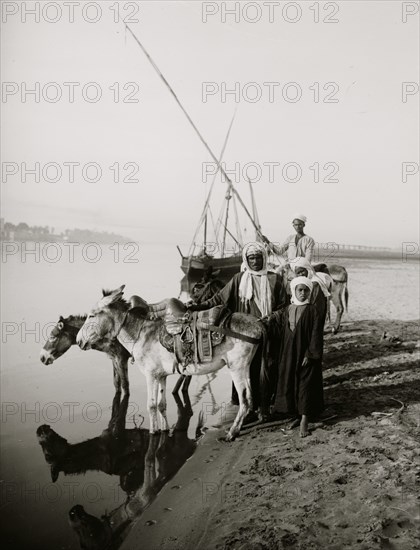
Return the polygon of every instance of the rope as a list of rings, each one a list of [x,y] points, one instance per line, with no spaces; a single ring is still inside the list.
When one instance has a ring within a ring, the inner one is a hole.
[[[231,180],[212,151],[188,113],[181,103],[173,89],[145,48],[127,24],[125,26],[133,37],[155,70],[169,90],[197,134],[199,138],[226,179],[230,190],[235,194],[242,207],[251,221],[258,235],[262,238],[262,233],[252,217],[237,191],[233,185]]]

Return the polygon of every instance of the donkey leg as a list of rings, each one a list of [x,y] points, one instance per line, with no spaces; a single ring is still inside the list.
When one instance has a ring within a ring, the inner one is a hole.
[[[113,360],[113,379],[114,387],[116,392],[120,392],[121,390],[121,383],[120,374],[117,362],[116,360]]]
[[[342,300],[342,283],[336,283],[333,288],[331,294],[331,299],[335,307],[336,311],[336,317],[332,331],[333,334],[336,334],[340,328],[341,318],[344,311],[344,308]]]
[[[177,394],[185,378],[185,375],[180,375],[172,391],[172,394]]]
[[[120,387],[126,395],[130,395],[130,384],[128,380],[128,363],[127,359],[119,359],[117,362],[116,367],[118,372]]]
[[[332,330],[333,334],[337,333],[340,327],[341,323],[341,319],[344,311],[344,307],[342,301],[341,292],[334,303],[334,304],[336,308],[336,317],[334,325]]]
[[[343,314],[343,308],[338,308],[337,311],[335,323],[333,329],[333,334],[335,334],[339,331],[341,324],[341,318]]]
[[[192,377],[190,376],[185,376],[183,382],[182,386],[182,390],[181,390],[183,394],[188,394],[189,385],[190,385]]]
[[[169,427],[167,419],[166,385],[167,380],[166,376],[159,379],[159,384],[160,388],[159,389],[159,396],[158,409],[160,417],[160,423],[162,431],[168,431]]]
[[[127,395],[129,395],[130,391],[129,387],[128,368],[128,361],[126,360],[120,363],[120,379],[122,387],[123,392]]]
[[[252,399],[250,381],[248,373],[246,376],[242,369],[240,372],[231,371],[232,378],[239,397],[239,409],[234,421],[226,437],[226,441],[232,441],[239,433],[244,419],[248,413],[252,408]]]
[[[145,373],[147,388],[147,406],[149,414],[150,423],[149,432],[152,434],[158,432],[157,403],[158,392],[159,386],[159,381],[150,372]]]

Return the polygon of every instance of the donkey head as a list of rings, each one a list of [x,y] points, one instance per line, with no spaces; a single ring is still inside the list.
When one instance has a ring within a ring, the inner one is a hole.
[[[86,317],[77,316],[71,316],[65,319],[61,315],[58,321],[53,328],[48,339],[41,350],[40,357],[41,362],[47,365],[51,364],[58,358],[64,354],[72,345],[76,344],[76,336]]]
[[[129,306],[126,301],[122,298],[125,285],[121,285],[118,289],[111,291],[107,291],[103,290],[103,296],[97,303],[88,315],[84,324],[79,331],[76,338],[77,344],[84,350],[92,348],[92,346],[100,344],[105,340],[116,338],[124,322],[125,316]]]

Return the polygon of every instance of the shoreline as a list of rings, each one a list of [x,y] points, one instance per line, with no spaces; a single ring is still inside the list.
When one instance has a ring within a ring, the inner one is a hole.
[[[221,441],[225,434],[225,427],[229,427],[234,415],[219,428],[210,428],[199,442],[194,454],[165,486],[156,498],[132,527],[127,537],[121,546],[121,550],[132,550],[141,548],[175,550],[205,548],[204,542],[208,528],[215,510],[222,499],[222,492],[229,472],[238,460],[238,445],[240,438],[232,444]]]
[[[219,442],[231,420],[227,418],[222,427],[208,430],[192,456],[168,483],[132,527],[122,546],[122,550],[234,549],[239,550],[288,548],[306,550],[322,547],[337,550],[344,548],[365,550],[378,549],[403,550],[420,545],[419,482],[420,453],[418,444],[420,379],[418,360],[420,356],[417,321],[405,323],[405,339],[399,343],[391,338],[383,340],[381,336],[385,330],[397,332],[399,323],[394,321],[354,322],[335,337],[326,336],[327,355],[324,366],[324,387],[326,402],[325,421],[310,425],[311,435],[301,439],[297,430],[289,431],[276,426],[247,431],[232,443]]]

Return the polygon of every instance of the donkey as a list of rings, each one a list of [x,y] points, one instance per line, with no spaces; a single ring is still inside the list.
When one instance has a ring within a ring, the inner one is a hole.
[[[42,349],[40,355],[40,361],[46,365],[51,364],[69,350],[71,346],[76,345],[76,337],[78,332],[86,320],[86,315],[82,316],[78,315],[72,315],[66,318],[61,317],[52,330],[49,338]],[[113,365],[113,378],[115,391],[120,392],[122,388],[124,393],[129,394],[128,363],[130,355],[126,349],[115,339],[111,340],[104,340],[91,348],[106,353],[111,360]]]
[[[61,472],[65,475],[80,474],[91,470],[102,471],[110,475],[119,475],[121,488],[128,493],[138,488],[143,481],[143,470],[141,466],[145,456],[148,444],[149,434],[146,429],[135,428],[125,429],[129,397],[126,393],[121,401],[121,395],[118,391],[113,398],[111,418],[107,428],[97,437],[75,444],[71,444],[47,425],[42,425],[38,427],[36,434],[43,451],[46,462],[50,465],[50,470],[52,482],[56,482]]]
[[[77,450],[88,442],[64,446],[53,441],[59,436],[51,437],[43,428],[38,435],[47,461],[51,463],[57,453],[62,464],[66,455],[67,466],[65,473],[85,472],[89,469],[99,469],[109,474],[120,474],[120,486],[128,495],[123,503],[99,518],[90,514],[79,503],[69,511],[69,524],[78,536],[81,548],[92,550],[104,550],[104,548],[118,548],[127,534],[131,523],[137,519],[156,497],[159,492],[194,452],[198,441],[202,434],[202,414],[199,419],[194,439],[188,438],[188,429],[193,413],[188,396],[184,396],[185,405],[178,396],[174,396],[177,404],[178,418],[172,434],[165,432],[151,436],[148,431],[143,429],[125,429],[125,419],[126,407],[123,400],[119,409],[115,407],[115,398],[110,426],[116,438],[115,445],[119,454],[109,454],[106,458],[103,444],[99,442],[104,436],[108,440],[107,429],[100,437],[90,440],[91,454],[95,453],[92,444],[96,445],[96,452],[103,457],[94,463],[87,457],[83,460],[84,450]],[[104,448],[112,450],[107,442]],[[110,465],[115,465],[111,470]]]
[[[348,273],[345,267],[337,265],[330,265],[328,268],[328,272],[334,281],[331,290],[331,300],[336,309],[336,318],[332,332],[336,334],[340,328],[341,320],[344,310],[348,311],[348,301],[349,297],[348,286]]]
[[[112,291],[103,291],[103,296],[88,316],[85,323],[77,335],[77,342],[82,349],[87,349],[106,339],[118,338],[119,342],[128,350],[146,377],[147,391],[147,404],[150,420],[150,433],[156,433],[158,429],[158,410],[160,414],[160,426],[163,431],[169,430],[166,414],[166,377],[175,372],[176,356],[162,346],[159,340],[159,333],[163,325],[163,319],[149,320],[146,315],[136,315],[130,311],[130,305],[122,298],[125,284],[119,288]],[[205,363],[195,362],[191,363],[183,369],[184,374],[189,375],[207,374],[218,370],[227,365],[239,396],[239,409],[236,417],[226,436],[227,441],[233,440],[238,434],[244,419],[252,405],[249,372],[251,362],[261,341],[265,343],[266,328],[254,317],[246,314],[234,313],[231,319],[231,335],[226,334],[225,338],[213,351],[213,359]],[[265,364],[262,373],[266,378]]]

